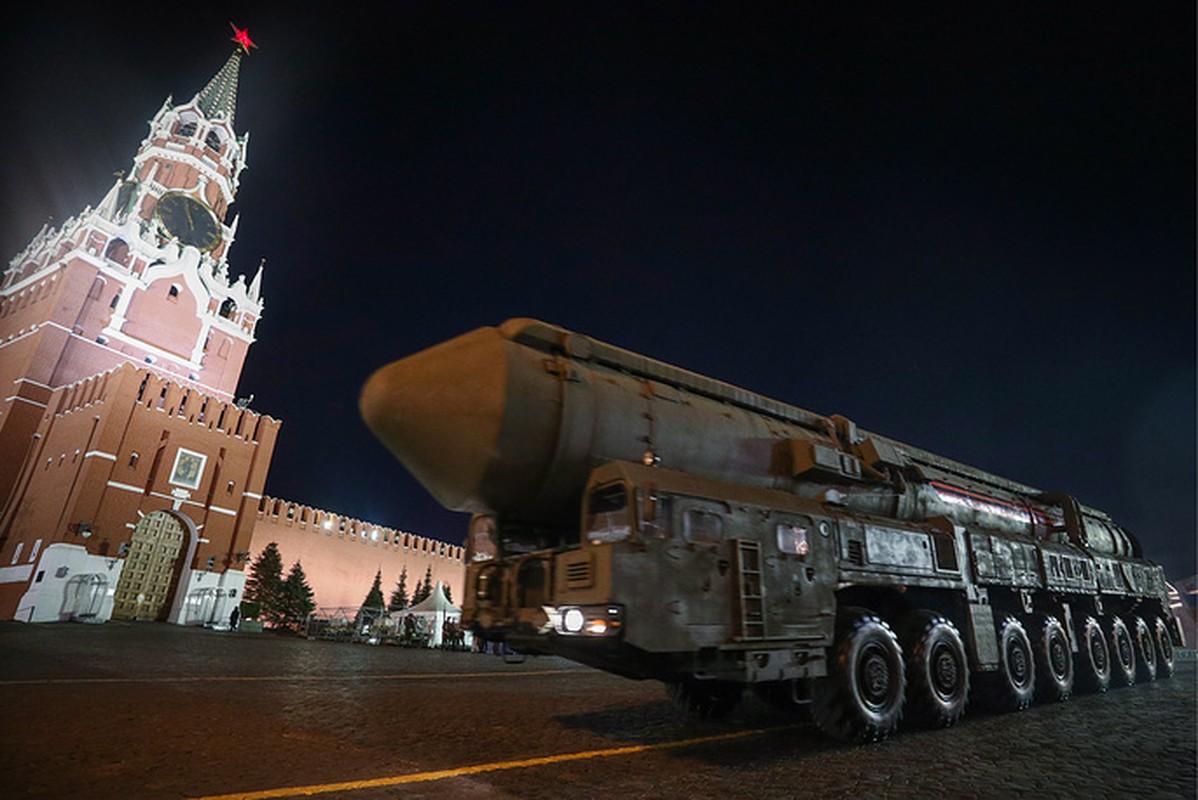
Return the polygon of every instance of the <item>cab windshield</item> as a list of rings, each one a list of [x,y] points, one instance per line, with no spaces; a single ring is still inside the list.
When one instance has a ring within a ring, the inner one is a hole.
[[[618,483],[599,487],[593,490],[588,500],[586,521],[584,534],[588,542],[596,544],[618,541],[628,538],[632,532],[632,521],[628,499],[628,491],[624,484]]]

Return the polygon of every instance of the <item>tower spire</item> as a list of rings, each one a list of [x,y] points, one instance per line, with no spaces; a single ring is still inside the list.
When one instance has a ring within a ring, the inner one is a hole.
[[[234,33],[232,41],[238,45],[220,70],[196,96],[194,102],[209,119],[224,119],[233,127],[236,105],[236,96],[241,58],[256,46],[250,38],[246,29],[240,29],[231,22]]]

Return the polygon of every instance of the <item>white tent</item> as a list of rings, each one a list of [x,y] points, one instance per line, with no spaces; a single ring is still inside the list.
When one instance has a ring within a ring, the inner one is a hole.
[[[447,620],[460,621],[461,609],[453,605],[444,594],[442,582],[438,581],[429,597],[409,609],[404,614],[411,613],[425,622],[425,629],[430,632],[429,643],[431,647],[441,647],[444,625]]]

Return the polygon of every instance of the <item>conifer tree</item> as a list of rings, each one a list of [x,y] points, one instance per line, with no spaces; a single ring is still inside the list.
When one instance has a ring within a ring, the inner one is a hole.
[[[296,630],[315,609],[314,593],[307,581],[300,562],[296,560],[282,584],[281,590],[282,600],[280,612],[280,625]]]
[[[412,599],[412,604],[415,605],[427,599],[432,593],[433,583],[432,585],[431,564],[426,571],[426,574],[422,582],[417,588]]]
[[[282,559],[276,542],[271,542],[265,547],[260,555],[252,561],[244,590],[244,600],[258,605],[257,617],[265,621],[272,621],[276,618],[282,592]]]
[[[401,610],[407,607],[409,601],[406,583],[407,579],[406,564],[402,570],[397,583],[396,588],[392,591],[388,605],[387,610],[392,612]]]
[[[376,612],[384,607],[384,600],[381,588],[381,568],[376,574],[370,589],[360,608],[360,613],[364,611]]]

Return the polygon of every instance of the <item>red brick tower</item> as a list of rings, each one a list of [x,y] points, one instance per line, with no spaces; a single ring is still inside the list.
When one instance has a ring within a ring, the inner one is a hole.
[[[279,424],[232,401],[262,309],[260,265],[251,281],[230,278],[228,256],[238,228],[238,217],[226,222],[246,163],[248,136],[235,134],[234,119],[239,69],[253,42],[235,27],[237,48],[212,80],[189,101],[175,106],[169,98],[153,118],[130,168],[99,203],[54,229],[45,227],[9,265],[0,284],[0,528],[0,618],[45,619],[120,616],[188,621],[195,589],[208,573],[226,601],[236,597],[245,576],[240,572]],[[157,548],[168,539],[174,560],[141,563],[141,550]],[[158,586],[144,576],[134,585],[132,573],[157,571]],[[70,576],[89,577],[69,588]],[[242,504],[251,510],[242,525]]]
[[[135,155],[127,178],[118,180],[96,208],[88,208],[56,229],[44,228],[10,263],[0,284],[0,386],[5,388],[0,409],[0,452],[10,452],[16,442],[27,442],[41,416],[49,391],[127,362],[152,365],[153,371],[227,401],[232,399],[262,309],[260,268],[247,286],[244,275],[231,280],[227,258],[239,221],[224,224],[246,164],[248,136],[236,136],[233,126],[238,72],[246,47],[240,44],[210,83],[189,102],[173,106],[169,98],[150,122],[150,131]],[[0,498],[7,497],[15,477],[13,464],[8,460],[0,465]]]

